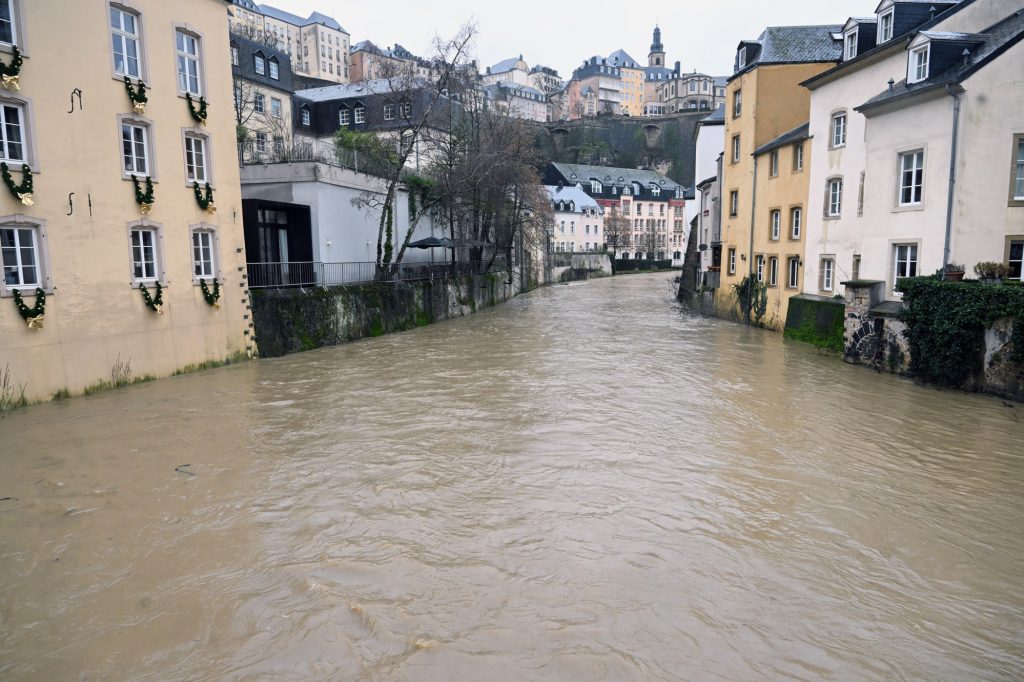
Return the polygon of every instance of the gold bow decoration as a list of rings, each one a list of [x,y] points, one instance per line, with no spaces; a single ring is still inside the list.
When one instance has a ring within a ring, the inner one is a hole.
[[[216,208],[215,204],[212,202],[210,203],[209,203],[206,209],[205,209],[208,214],[212,214],[216,212]]]
[[[0,85],[5,89],[16,92],[20,90],[20,75],[3,75],[0,79]]]
[[[161,316],[164,315],[163,304],[158,304],[153,307],[156,313]]]
[[[26,322],[29,329],[43,329],[44,315],[40,314],[39,316],[26,318]]]
[[[17,195],[22,204],[26,206],[33,206],[34,202],[31,191],[24,193],[17,193]]]
[[[217,302],[213,302],[212,306],[215,310],[219,310],[221,309],[221,305]]]
[[[153,204],[151,203],[140,203],[140,210],[143,215],[149,215],[151,212]]]
[[[146,102],[142,102],[134,101],[133,106],[135,112],[141,115],[145,113],[146,106]]]

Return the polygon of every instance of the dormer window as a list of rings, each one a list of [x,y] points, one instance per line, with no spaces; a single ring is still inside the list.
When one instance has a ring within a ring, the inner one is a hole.
[[[654,197],[658,197],[660,196],[661,188],[656,185],[651,184],[651,195]]]
[[[879,15],[878,26],[878,43],[881,44],[892,39],[893,35],[894,9],[891,9]]]
[[[738,68],[741,69],[746,66],[747,57],[746,53],[747,47],[741,47],[738,52]]]
[[[858,29],[854,28],[854,29],[845,34],[845,50],[844,52],[846,60],[852,60],[857,56],[858,38]]]
[[[603,192],[602,184],[599,180],[591,180],[592,193],[599,194]]]
[[[908,83],[915,83],[926,80],[929,74],[929,67],[930,45],[926,44],[922,46],[914,49],[910,53],[908,76]]]

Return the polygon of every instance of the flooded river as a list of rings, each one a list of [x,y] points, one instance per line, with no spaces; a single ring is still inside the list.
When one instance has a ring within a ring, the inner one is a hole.
[[[855,367],[774,334],[684,315],[674,308],[666,275],[643,275],[544,289],[473,316],[402,334],[29,408],[0,423],[0,680],[198,679],[331,680],[1008,680],[1024,678],[1024,410],[981,396],[941,392]]]

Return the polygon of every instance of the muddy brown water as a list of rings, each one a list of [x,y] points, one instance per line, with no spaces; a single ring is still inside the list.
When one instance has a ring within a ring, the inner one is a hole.
[[[858,368],[770,333],[683,315],[673,307],[665,274],[550,287],[472,316],[401,334],[30,408],[0,422],[0,530],[0,679],[283,680],[1008,680],[1024,678],[1024,410],[983,396],[941,392]]]

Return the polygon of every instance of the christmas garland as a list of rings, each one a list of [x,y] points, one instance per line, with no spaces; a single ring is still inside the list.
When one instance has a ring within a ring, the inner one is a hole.
[[[157,293],[155,298],[150,294],[148,289],[144,283],[139,283],[139,288],[142,294],[145,304],[159,315],[163,315],[163,291],[161,283],[157,280],[156,288]]]
[[[219,282],[215,277],[213,280],[213,291],[211,292],[206,283],[205,279],[200,279],[200,286],[202,294],[207,303],[216,309],[220,309],[220,306],[218,302],[220,297],[220,287]]]
[[[201,189],[197,180],[193,185],[195,199],[200,208],[212,214],[216,211],[216,207],[214,203],[213,190],[209,183],[205,183],[205,197]]]
[[[27,324],[30,329],[41,329],[43,325],[46,299],[44,290],[38,287],[35,292],[36,298],[35,304],[33,308],[29,308],[25,303],[19,290],[13,290],[13,294],[14,302],[20,314]]]
[[[145,108],[148,101],[148,97],[146,93],[146,84],[139,78],[138,85],[137,89],[133,87],[130,77],[126,75],[124,78],[125,87],[134,109],[136,113],[141,114],[145,113]]]
[[[13,91],[20,90],[19,76],[23,61],[19,47],[13,46],[13,57],[9,66],[0,61],[0,87]]]
[[[203,96],[200,96],[199,103],[199,109],[197,110],[190,93],[186,93],[186,98],[191,116],[197,122],[205,125],[207,118],[207,102]]]
[[[131,175],[135,193],[135,200],[141,206],[141,211],[145,216],[150,213],[154,199],[154,192],[151,177],[146,176],[146,189],[143,193],[138,179],[135,175]]]
[[[20,200],[25,206],[32,206],[34,203],[32,195],[34,191],[33,180],[33,176],[30,168],[27,164],[23,164],[22,169],[23,176],[20,184],[15,184],[11,175],[8,165],[4,162],[0,162],[0,176],[8,189],[14,197]]]

